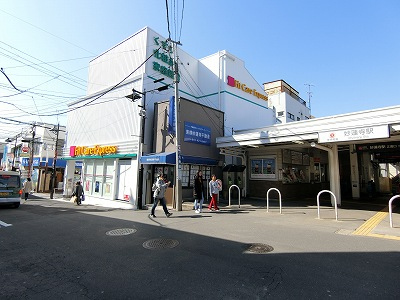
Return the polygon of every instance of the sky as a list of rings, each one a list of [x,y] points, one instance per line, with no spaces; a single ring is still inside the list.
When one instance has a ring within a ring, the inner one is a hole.
[[[400,0],[249,0],[245,1],[235,0],[168,0],[168,20],[165,0],[82,0],[0,0],[0,98],[0,141],[18,134],[27,123],[38,122],[66,125],[66,104],[86,94],[88,67],[90,60],[147,26],[168,38],[168,23],[172,39],[181,41],[183,51],[199,59],[222,50],[226,50],[243,60],[247,69],[259,84],[282,79],[299,92],[300,96],[310,104],[312,116],[321,117],[397,105],[400,98],[397,91],[400,82]]]

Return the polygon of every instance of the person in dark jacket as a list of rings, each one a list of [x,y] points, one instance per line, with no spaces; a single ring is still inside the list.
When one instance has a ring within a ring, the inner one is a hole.
[[[78,204],[76,205],[80,205],[81,203],[82,197],[84,193],[83,188],[83,187],[80,183],[80,181],[76,182],[76,184],[75,190],[73,194],[73,195],[77,197],[76,203]]]
[[[204,194],[205,196],[203,182],[202,171],[198,171],[195,176],[194,181],[194,205],[195,213],[201,213],[202,211],[204,199]]]

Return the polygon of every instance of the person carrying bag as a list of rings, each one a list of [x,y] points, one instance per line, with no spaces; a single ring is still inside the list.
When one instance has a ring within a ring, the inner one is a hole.
[[[151,211],[150,217],[155,218],[155,209],[157,206],[159,201],[160,201],[163,207],[164,212],[167,217],[169,217],[173,214],[168,211],[168,210],[166,206],[165,195],[165,191],[168,186],[169,186],[170,182],[165,182],[165,175],[161,174],[160,174],[157,179],[156,183],[153,186],[152,191],[153,189],[153,194],[154,202]]]

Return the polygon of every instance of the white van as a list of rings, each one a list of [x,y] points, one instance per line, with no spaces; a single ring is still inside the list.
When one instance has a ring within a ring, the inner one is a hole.
[[[12,205],[17,209],[20,205],[20,201],[22,193],[22,187],[20,174],[18,172],[10,171],[0,171],[0,205],[6,204],[7,205]]]

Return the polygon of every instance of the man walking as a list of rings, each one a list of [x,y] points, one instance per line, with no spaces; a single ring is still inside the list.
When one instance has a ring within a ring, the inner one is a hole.
[[[156,188],[153,194],[154,202],[151,211],[150,217],[155,218],[155,210],[157,206],[159,201],[160,201],[166,216],[169,217],[173,214],[168,211],[168,210],[166,206],[165,195],[165,191],[168,186],[169,186],[170,182],[165,182],[165,176],[166,175],[160,174],[157,179],[156,184]]]

